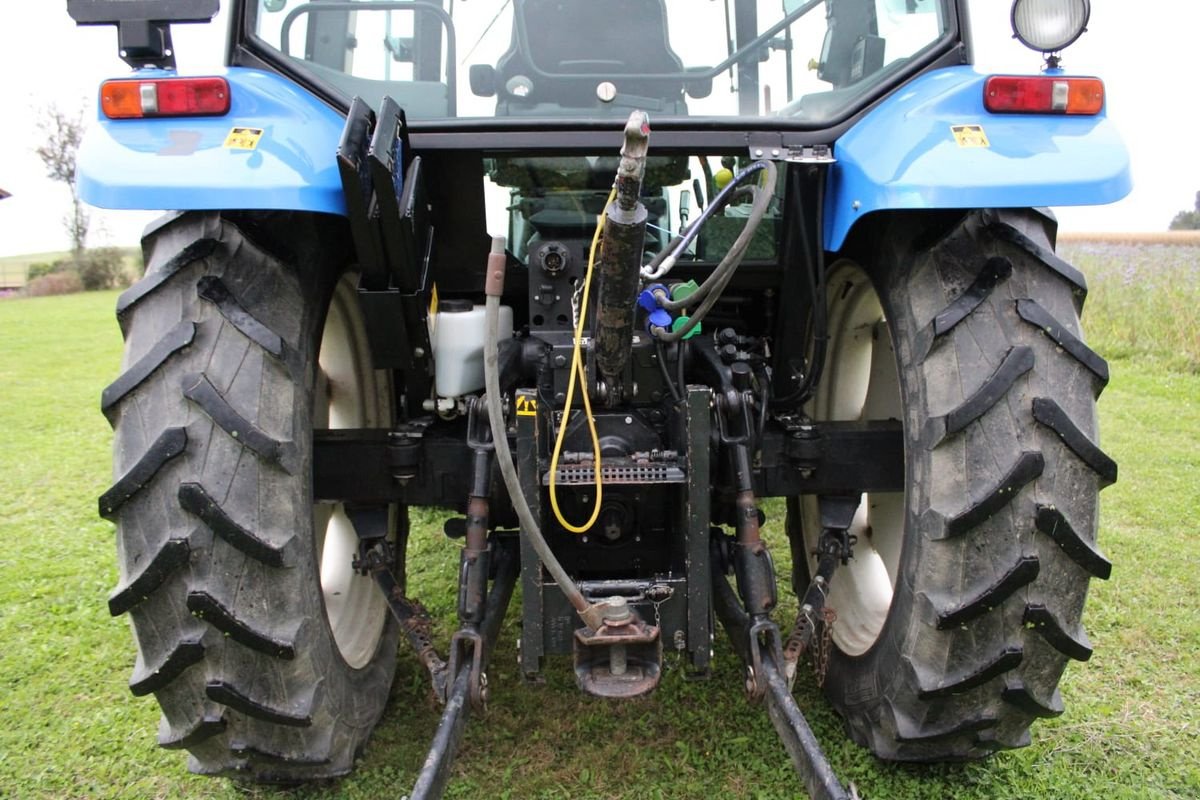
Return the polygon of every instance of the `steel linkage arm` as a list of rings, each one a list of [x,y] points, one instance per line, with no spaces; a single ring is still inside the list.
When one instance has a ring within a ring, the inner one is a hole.
[[[714,552],[713,563],[713,595],[714,609],[739,655],[747,665],[747,691],[751,696],[761,693],[773,724],[811,798],[815,800],[853,800],[854,796],[847,791],[838,780],[806,720],[796,704],[785,676],[779,629],[768,619],[753,619],[745,610],[736,593],[719,566],[721,558]]]
[[[474,654],[477,658],[461,661],[457,673],[452,675],[446,705],[431,747],[412,791],[409,795],[410,800],[433,800],[442,796],[472,707],[471,698],[474,684],[486,680],[484,673],[493,651],[519,572],[519,563],[513,542],[495,538],[493,542],[492,561],[496,571],[486,602],[479,630],[482,651]]]

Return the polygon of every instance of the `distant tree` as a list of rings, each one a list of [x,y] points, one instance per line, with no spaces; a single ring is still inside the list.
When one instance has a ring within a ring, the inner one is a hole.
[[[42,144],[34,150],[43,163],[50,178],[66,184],[71,194],[72,206],[71,211],[63,221],[72,244],[72,251],[77,262],[83,254],[90,221],[89,215],[78,193],[76,177],[76,155],[83,133],[83,115],[81,110],[72,114],[51,104],[42,111],[37,127],[41,134]]]
[[[1200,192],[1196,192],[1195,209],[1190,211],[1182,211],[1177,214],[1170,224],[1169,230],[1200,230]]]
[[[83,288],[90,291],[116,288],[124,282],[123,256],[119,248],[109,247],[88,249],[77,261],[77,269]]]

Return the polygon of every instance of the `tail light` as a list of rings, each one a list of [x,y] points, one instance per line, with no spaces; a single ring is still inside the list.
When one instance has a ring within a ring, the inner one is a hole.
[[[984,105],[987,110],[996,113],[1065,114],[1072,115],[1095,115],[1100,113],[1104,106],[1104,84],[1099,78],[1088,78],[1046,76],[990,76],[985,83],[984,94]]]
[[[226,114],[230,107],[230,90],[227,80],[218,77],[109,80],[100,85],[101,107],[105,115],[112,119],[194,116],[218,116]]]

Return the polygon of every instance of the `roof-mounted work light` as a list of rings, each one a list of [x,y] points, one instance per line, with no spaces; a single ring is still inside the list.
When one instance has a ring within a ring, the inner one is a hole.
[[[1057,66],[1057,58],[1053,55],[1075,42],[1086,29],[1090,15],[1090,0],[1014,0],[1011,16],[1011,20],[1015,38],[1028,47],[1047,55],[1051,66]]]

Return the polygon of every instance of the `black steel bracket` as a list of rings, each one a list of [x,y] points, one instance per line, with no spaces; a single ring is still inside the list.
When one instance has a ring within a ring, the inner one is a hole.
[[[171,23],[208,23],[218,12],[219,0],[68,0],[67,6],[68,14],[80,25],[115,25],[118,29],[119,56],[134,69],[149,67],[176,68],[170,28]]]
[[[380,369],[401,369],[407,371],[406,381],[413,397],[427,397],[428,377],[432,360],[427,322],[431,293],[430,263],[432,255],[433,231],[420,158],[408,150],[408,131],[405,113],[393,99],[384,97],[378,115],[360,98],[353,99],[336,153],[353,243],[361,273],[359,299],[372,347],[374,366]]]

